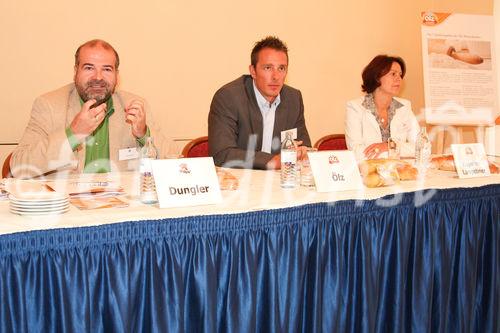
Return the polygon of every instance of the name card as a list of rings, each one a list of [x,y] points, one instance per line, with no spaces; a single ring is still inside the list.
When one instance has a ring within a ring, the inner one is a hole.
[[[482,144],[477,143],[473,144],[452,144],[451,148],[454,158],[455,164],[459,178],[468,178],[488,176],[490,175],[489,166],[484,147]]]
[[[341,191],[350,190],[355,190],[363,188],[362,180],[359,171],[355,157],[352,151],[330,151],[308,152],[309,160],[315,181],[317,192],[324,192]]]
[[[155,160],[151,162],[158,198],[160,208],[216,204],[221,202],[222,198],[214,164],[212,157],[205,157],[201,158],[189,158],[177,159]]]

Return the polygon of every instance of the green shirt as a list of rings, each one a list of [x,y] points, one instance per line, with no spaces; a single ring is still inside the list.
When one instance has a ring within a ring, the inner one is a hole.
[[[109,156],[110,158],[109,137],[109,118],[114,112],[113,100],[110,98],[106,101],[107,107],[107,111],[104,119],[96,129],[85,140],[85,163],[83,173],[105,173],[111,171]],[[66,129],[66,134],[73,151],[75,151],[81,143],[75,138],[69,126]],[[147,128],[146,134],[141,138],[136,138],[136,140],[141,147],[145,144],[146,137],[150,136],[149,128]],[[84,102],[80,99],[80,103],[82,106]]]

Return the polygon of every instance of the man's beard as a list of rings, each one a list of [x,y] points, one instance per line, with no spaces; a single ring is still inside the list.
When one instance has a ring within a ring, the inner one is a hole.
[[[104,80],[91,80],[87,82],[82,86],[77,83],[75,83],[78,92],[83,101],[86,102],[89,100],[94,99],[96,100],[95,106],[99,105],[105,102],[110,98],[114,91],[114,85],[112,88],[109,83]],[[93,92],[91,88],[104,88],[104,92]]]

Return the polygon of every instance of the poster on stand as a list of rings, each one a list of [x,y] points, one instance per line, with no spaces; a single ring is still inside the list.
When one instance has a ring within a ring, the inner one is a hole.
[[[496,116],[497,112],[497,103],[496,68],[494,50],[494,23],[493,16],[426,12],[422,12],[422,43],[426,122],[430,124],[443,125],[492,125]]]

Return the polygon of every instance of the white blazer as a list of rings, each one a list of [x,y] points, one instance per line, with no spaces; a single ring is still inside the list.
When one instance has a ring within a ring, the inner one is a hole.
[[[366,147],[374,143],[383,142],[379,125],[374,115],[362,105],[365,96],[348,102],[346,106],[345,129],[346,142],[348,149],[354,152],[357,160],[361,160],[365,159],[363,152]],[[397,109],[390,124],[390,128],[391,138],[395,140],[400,148],[400,155],[403,157],[413,157],[415,152],[415,143],[419,128],[417,120],[412,111],[410,101],[404,99],[393,97],[404,106]]]

